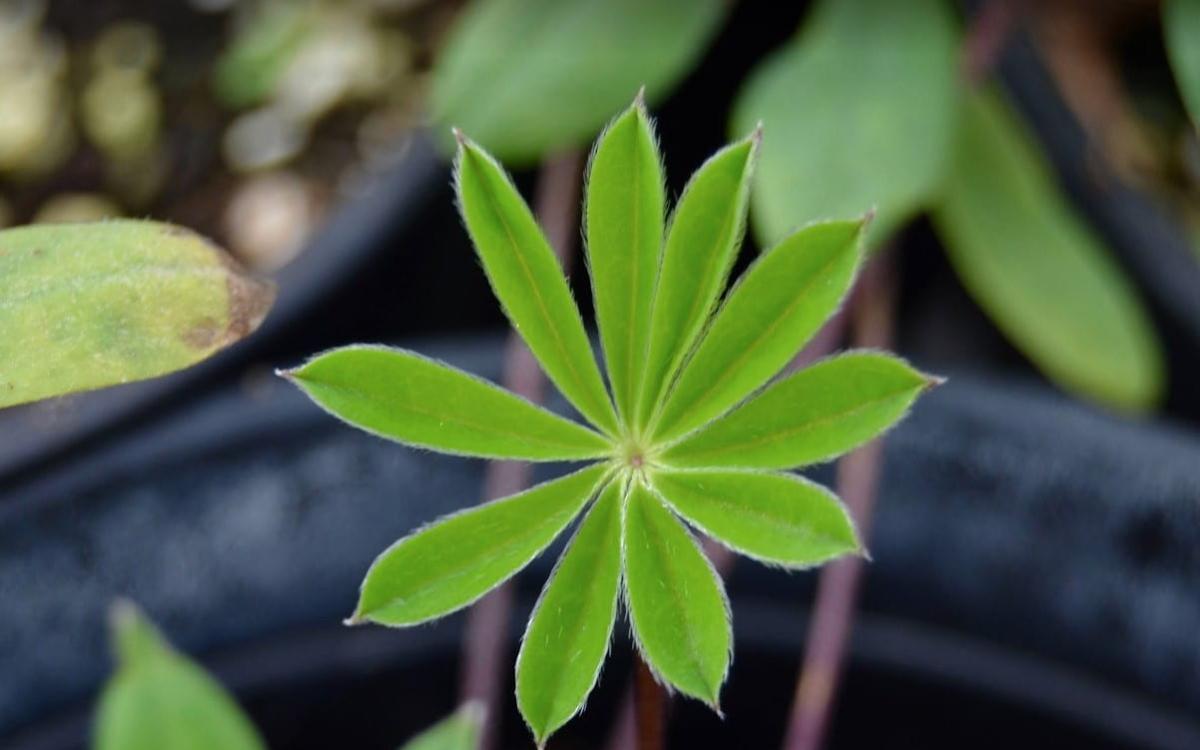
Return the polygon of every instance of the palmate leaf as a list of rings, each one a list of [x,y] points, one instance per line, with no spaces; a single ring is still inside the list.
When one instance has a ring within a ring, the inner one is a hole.
[[[1029,135],[1007,103],[993,90],[973,94],[966,109],[955,165],[941,201],[932,215],[948,256],[966,288],[1005,335],[1051,379],[1068,390],[1123,410],[1144,410],[1154,406],[1162,396],[1165,375],[1161,347],[1137,293],[1109,253],[1067,204]]]
[[[763,255],[744,275],[731,293],[680,376],[651,432],[656,441],[670,441],[720,415],[779,372],[834,311],[849,288],[860,258],[859,239],[863,222],[828,222],[803,228]]]
[[[374,561],[363,583],[358,604],[351,622],[369,621],[392,626],[409,626],[440,617],[465,607],[522,569],[560,534],[594,494],[609,471],[602,465],[594,465],[559,479],[547,482],[524,492],[447,517],[393,544]]]
[[[556,386],[588,420],[610,436],[617,433],[616,418],[576,306],[559,263],[533,215],[504,170],[491,156],[469,141],[462,138],[456,160],[455,179],[461,213],[493,289],[510,320]]]
[[[533,612],[517,658],[516,689],[518,706],[539,745],[580,710],[597,680],[610,641],[616,614],[621,578],[621,521],[625,482],[611,481],[587,515],[555,569]]]
[[[721,580],[689,533],[657,497],[638,481],[630,489],[625,516],[623,545],[626,601],[638,646],[646,661],[659,676],[680,691],[718,709],[719,691],[729,667],[732,641],[729,609]]]
[[[0,231],[0,390],[0,408],[74,392],[99,388],[166,374],[193,365],[256,330],[274,301],[274,287],[245,274],[224,251],[189,230],[152,222],[123,220],[84,224],[30,226]]]
[[[957,60],[959,43],[952,3],[941,0],[824,0],[816,3],[801,34],[752,72],[735,102],[732,128],[739,133],[761,121],[770,132],[786,136],[767,140],[753,195],[752,218],[760,244],[768,247],[796,227],[813,220],[861,215],[874,207],[879,213],[869,229],[869,244],[874,247],[915,212],[928,205],[938,192],[951,159],[960,97]]]
[[[586,212],[587,251],[597,318],[614,400],[623,423],[632,425],[649,326],[664,229],[665,191],[663,172],[652,126],[641,99],[615,120],[599,139],[588,172]]]
[[[400,750],[478,750],[486,708],[482,703],[472,701],[464,704],[452,714],[407,742]]]
[[[836,495],[821,486],[794,475],[731,470],[696,470],[680,471],[667,469],[654,472],[651,483],[667,504],[701,531],[741,554],[772,564],[793,568],[812,567],[840,556],[861,551],[852,521]]]
[[[752,136],[722,149],[702,165],[688,183],[674,213],[665,243],[651,316],[651,327],[636,420],[633,427],[636,432],[644,427],[659,404],[681,362],[701,332],[724,286],[743,235],[751,173],[762,134],[756,131]]]
[[[332,414],[361,429],[400,442],[452,454],[545,461],[597,458],[611,450],[603,437],[579,425],[551,413],[488,382],[438,362],[404,350],[360,345],[336,349],[317,356],[302,366],[286,373],[308,396]]]
[[[1166,0],[1163,5],[1162,15],[1165,43],[1174,75],[1185,105],[1190,113],[1193,124],[1200,129],[1200,0]]]
[[[399,541],[377,559],[365,578],[354,622],[367,620],[400,627],[428,621],[464,607],[523,568],[597,497],[560,559],[531,617],[517,661],[517,703],[539,746],[581,709],[594,686],[608,647],[621,591],[642,656],[664,684],[715,707],[732,657],[730,617],[722,584],[683,521],[752,558],[793,569],[862,551],[852,523],[834,494],[795,476],[762,472],[833,458],[881,433],[902,417],[919,393],[936,381],[892,357],[869,351],[832,358],[753,393],[777,373],[843,300],[861,258],[862,220],[809,224],[763,255],[716,309],[741,240],[759,132],[718,152],[691,177],[664,237],[662,171],[651,124],[639,97],[602,135],[590,162],[586,210],[588,255],[601,338],[614,398],[609,399],[565,280],[531,213],[502,169],[479,147],[461,137],[457,176],[461,209],[491,283],[511,320],[561,391],[605,434],[590,432],[474,378],[405,352],[357,346],[320,356],[292,374],[311,397],[353,424],[411,444],[479,456],[537,459],[597,459],[603,462],[556,481],[446,518]]]
[[[874,352],[856,352],[828,358],[780,380],[726,416],[702,428],[664,450],[660,460],[673,467],[726,467],[768,469],[794,468],[832,459],[861,445],[901,419],[920,393],[941,380],[919,373],[897,358]]]
[[[719,27],[729,5],[723,0],[616,0],[591,1],[531,0],[477,0],[464,9],[434,69],[430,104],[435,121],[464,128],[507,164],[528,164],[549,153],[583,143],[593,137],[639,86],[644,86],[651,102],[668,92],[693,65]]]
[[[265,746],[255,729],[230,696],[205,672],[169,646],[132,604],[121,604],[114,608],[112,636],[119,661],[118,670],[101,694],[95,722],[93,747],[97,750],[264,750]]]

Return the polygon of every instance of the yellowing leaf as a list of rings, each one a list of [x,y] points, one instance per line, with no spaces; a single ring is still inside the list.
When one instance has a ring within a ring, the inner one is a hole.
[[[255,331],[274,301],[274,288],[243,273],[221,249],[186,229],[151,222],[122,220],[90,224],[39,225],[0,231],[0,388],[1,407],[163,375],[190,366]]]

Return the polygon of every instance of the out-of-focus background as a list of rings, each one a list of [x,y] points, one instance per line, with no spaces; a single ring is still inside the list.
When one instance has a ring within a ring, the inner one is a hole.
[[[110,669],[103,614],[117,595],[136,599],[172,639],[233,688],[273,748],[391,748],[456,705],[462,616],[412,631],[340,628],[366,567],[380,549],[422,522],[480,501],[483,463],[411,451],[353,431],[328,418],[271,373],[332,345],[361,341],[400,343],[499,380],[506,327],[453,206],[446,142],[449,125],[460,125],[508,163],[532,200],[541,163],[578,154],[645,83],[674,198],[703,158],[762,118],[767,140],[741,268],[784,227],[878,207],[883,222],[873,240],[893,282],[887,313],[896,350],[924,369],[951,376],[887,439],[863,601],[829,746],[1200,748],[1200,140],[1198,136],[1200,27],[1184,23],[1186,0],[991,2],[828,0],[819,3],[541,0],[0,0],[0,227],[127,216],[174,221],[215,239],[250,269],[277,281],[280,301],[257,335],[208,362],[169,378],[0,411],[0,748],[83,748],[92,698]],[[729,578],[737,646],[722,719],[680,700],[670,714],[671,747],[772,747],[782,736],[816,578],[739,562]],[[604,748],[627,680],[630,644],[622,631],[595,697],[552,747]],[[518,619],[527,613],[555,556],[547,553],[518,582]],[[511,700],[504,703],[502,747],[529,745]],[[590,291],[577,247],[571,285],[590,320]],[[811,473],[832,484],[832,466]]]

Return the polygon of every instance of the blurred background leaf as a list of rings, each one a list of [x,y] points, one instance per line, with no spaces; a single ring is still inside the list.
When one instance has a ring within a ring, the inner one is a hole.
[[[455,713],[439,722],[404,745],[400,750],[474,750],[478,747],[484,715],[484,709],[481,703],[469,702],[460,707]]]
[[[974,94],[967,105],[953,170],[934,218],[949,258],[965,287],[1005,335],[1050,378],[1069,391],[1125,410],[1144,410],[1157,405],[1165,387],[1164,362],[1160,345],[1142,301],[1110,254],[1064,199],[1039,149],[1004,99],[992,92]]]
[[[1200,128],[1200,0],[1165,0],[1163,10],[1164,35],[1171,66],[1183,99],[1195,124]]]
[[[131,603],[120,603],[113,610],[112,637],[119,663],[117,671],[101,695],[95,725],[94,750],[265,750],[265,746],[254,727],[232,698],[203,670],[173,649]]]
[[[222,250],[195,233],[169,225],[139,221],[113,221],[93,224],[43,225],[0,231],[0,372],[0,407],[162,375],[192,365],[255,331],[274,301],[274,287],[244,274]]]
[[[952,147],[959,95],[957,77],[958,32],[950,6],[941,0],[917,0],[901,3],[884,0],[825,0],[817,4],[800,36],[760,65],[747,80],[734,107],[732,132],[744,135],[761,119],[765,128],[764,148],[753,193],[752,219],[760,245],[768,247],[790,231],[813,220],[858,217],[874,207],[879,212],[868,234],[875,245],[914,213],[926,206],[940,185]]]
[[[655,102],[689,71],[719,27],[728,3],[717,0],[480,0],[463,12],[435,70],[431,96],[432,115],[438,123],[457,126],[504,162],[529,164],[558,149],[586,143],[644,84],[648,101]]]

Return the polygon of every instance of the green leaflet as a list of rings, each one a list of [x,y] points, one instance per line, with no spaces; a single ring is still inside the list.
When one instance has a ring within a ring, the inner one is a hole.
[[[486,709],[481,702],[467,702],[451,715],[415,737],[405,744],[400,750],[477,750],[479,742]]]
[[[0,361],[0,407],[162,375],[191,365],[254,332],[274,301],[274,287],[245,275],[221,249],[186,229],[151,222],[122,220],[88,224],[40,225],[0,231]]]
[[[733,290],[681,374],[652,432],[657,440],[667,442],[717,417],[778,373],[835,310],[850,287],[861,253],[859,241],[863,222],[829,222],[809,226],[797,232],[763,255],[744,275]]]
[[[792,468],[832,459],[870,440],[902,418],[919,393],[939,381],[921,374],[897,358],[873,352],[854,352],[822,360],[775,383],[731,413],[688,436],[663,452],[662,461],[674,467],[732,467],[770,469]]]
[[[616,614],[621,574],[621,518],[625,481],[612,481],[600,495],[557,565],[532,615],[517,658],[516,685],[518,705],[539,746],[543,746],[548,737],[581,710],[598,677],[610,640]]]
[[[264,750],[265,746],[252,725],[229,695],[200,668],[172,649],[132,605],[124,604],[114,609],[113,638],[119,661],[118,670],[104,689],[99,702],[94,728],[93,749],[100,750]]]
[[[586,215],[587,249],[597,318],[610,381],[619,416],[624,424],[632,424],[648,334],[660,251],[664,230],[665,191],[663,174],[653,128],[641,100],[613,121],[597,143],[588,172]]]
[[[493,289],[510,320],[557,387],[589,421],[611,436],[617,431],[616,418],[576,306],[557,259],[529,209],[504,170],[486,153],[465,138],[460,144],[455,171],[460,210]]]
[[[1190,113],[1193,124],[1200,129],[1200,0],[1165,0],[1162,10],[1165,42],[1174,75],[1184,102]]]
[[[732,643],[729,611],[721,581],[692,537],[662,502],[639,482],[635,482],[630,491],[624,525],[624,550],[626,602],[639,648],[650,667],[663,679],[682,693],[699,699],[716,709],[720,690],[729,666]]]
[[[1050,378],[1068,390],[1121,409],[1146,410],[1159,402],[1164,386],[1163,355],[1148,316],[1135,291],[1109,253],[1069,207],[1028,134],[1004,100],[993,92],[973,95],[966,111],[955,166],[942,201],[932,215],[949,257],[966,288],[1009,339]]]
[[[651,329],[635,428],[645,427],[687,353],[700,334],[724,286],[743,234],[751,174],[761,136],[757,130],[754,135],[724,148],[703,164],[691,178],[675,210],[667,236],[651,316]]]
[[[355,345],[320,354],[296,370],[287,373],[308,396],[333,415],[371,433],[403,443],[461,455],[532,460],[565,460],[597,458],[611,451],[606,440],[594,432],[551,413],[484,380],[412,352],[376,346]]]
[[[602,465],[594,465],[567,476],[499,500],[446,517],[396,542],[375,560],[365,578],[352,622],[367,620],[390,626],[407,626],[438,618],[466,606],[521,570],[563,530],[591,498],[608,469]]]
[[[465,9],[437,63],[432,84],[431,105],[435,121],[462,127],[505,162],[531,164],[547,153],[587,141],[643,85],[652,101],[667,93],[692,67],[717,29],[728,5],[720,0],[615,0],[571,2],[556,0],[481,0]]]
[[[795,475],[725,470],[699,470],[683,471],[661,470],[653,473],[652,483],[670,506],[705,534],[723,543],[739,553],[767,563],[794,568],[811,567],[861,549],[853,523],[836,495],[821,486]]]
[[[952,152],[960,93],[957,78],[958,33],[951,5],[943,0],[821,0],[801,35],[755,70],[734,104],[733,131],[743,132],[760,120],[774,136],[766,140],[753,196],[753,220],[760,244],[768,247],[795,227],[814,220],[862,215],[875,206],[879,215],[868,231],[873,246],[933,199],[940,187]]]

